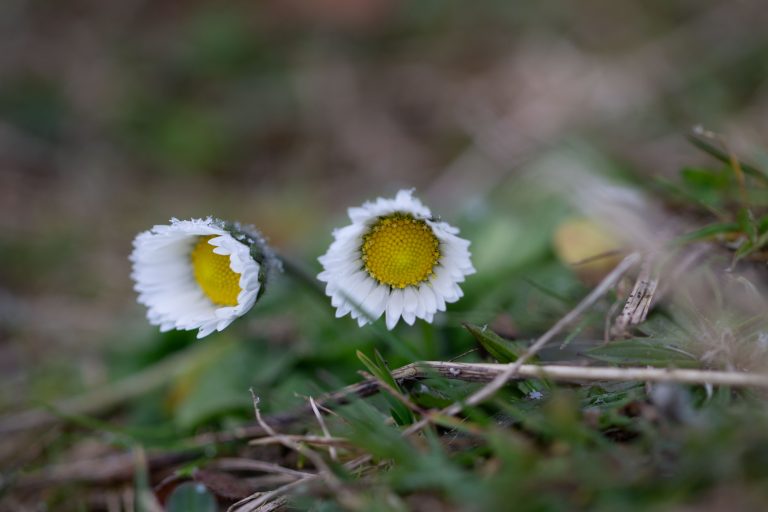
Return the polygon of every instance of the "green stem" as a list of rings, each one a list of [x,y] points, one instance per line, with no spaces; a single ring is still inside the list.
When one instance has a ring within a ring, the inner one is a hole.
[[[423,321],[421,326],[423,345],[423,356],[428,359],[439,358],[437,340],[435,334],[435,330],[431,325]]]
[[[292,258],[279,254],[278,256],[283,264],[283,268],[285,273],[319,297],[330,306],[330,301],[321,282],[317,280],[313,274],[309,272],[303,264]],[[405,342],[400,339],[388,330],[381,328],[378,321],[371,321],[370,326],[371,331],[391,348],[393,352],[406,359],[412,361],[418,360],[419,358],[413,349]]]
[[[278,254],[278,257],[282,263],[284,272],[293,279],[324,300],[327,299],[323,285],[303,264],[293,259],[282,254]]]

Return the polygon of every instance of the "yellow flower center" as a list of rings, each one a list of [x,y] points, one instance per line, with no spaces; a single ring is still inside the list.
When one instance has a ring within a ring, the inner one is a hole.
[[[420,284],[429,277],[440,258],[439,241],[430,228],[423,220],[418,220],[407,214],[395,214],[380,218],[363,238],[362,257],[366,272],[379,282],[397,288]]]
[[[240,274],[231,270],[229,256],[213,253],[214,247],[207,242],[215,236],[201,236],[191,252],[191,258],[194,277],[204,293],[214,304],[222,306],[235,306],[238,302],[238,296],[241,290],[239,284]]]

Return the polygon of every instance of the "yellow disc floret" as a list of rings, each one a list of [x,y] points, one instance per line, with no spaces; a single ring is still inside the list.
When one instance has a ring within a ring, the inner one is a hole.
[[[362,259],[367,273],[379,282],[397,288],[403,288],[423,282],[431,275],[440,257],[439,241],[425,221],[416,219],[409,215],[399,213],[380,218],[363,238],[362,250]]]
[[[239,285],[240,274],[231,270],[229,256],[213,253],[214,247],[207,242],[214,236],[201,236],[191,252],[191,258],[194,277],[204,293],[214,304],[222,306],[235,306],[238,302],[238,296],[241,290]]]

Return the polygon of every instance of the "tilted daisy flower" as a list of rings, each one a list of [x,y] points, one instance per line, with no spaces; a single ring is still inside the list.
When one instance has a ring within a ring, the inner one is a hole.
[[[172,219],[170,225],[157,225],[135,237],[133,251],[130,257],[133,267],[131,275],[135,282],[134,288],[139,294],[138,301],[148,307],[147,316],[151,324],[160,326],[161,332],[173,329],[188,330],[199,329],[197,338],[205,337],[215,330],[220,331],[251,308],[263,292],[270,270],[279,266],[279,262],[256,231],[238,224],[228,223],[208,217],[204,219],[180,220]]]
[[[393,329],[401,317],[411,326],[418,317],[430,323],[436,311],[445,311],[446,304],[456,301],[464,294],[458,284],[475,271],[470,259],[469,242],[457,236],[460,230],[433,218],[430,210],[412,195],[413,190],[402,190],[392,199],[381,198],[347,210],[352,224],[333,231],[334,240],[325,255],[318,258],[324,269],[317,278],[326,283],[326,292],[337,309],[336,316],[341,317],[349,313],[362,326],[386,313],[387,329]]]

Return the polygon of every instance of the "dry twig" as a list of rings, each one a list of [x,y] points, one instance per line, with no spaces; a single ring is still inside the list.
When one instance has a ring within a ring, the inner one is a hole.
[[[257,438],[250,441],[248,444],[256,446],[259,445],[282,444],[282,439],[286,438],[297,443],[303,443],[311,445],[334,447],[342,446],[346,447],[351,446],[349,440],[345,438],[327,436],[299,435],[281,435],[281,438],[275,438],[271,436]]]
[[[302,487],[316,482],[321,477],[318,475],[311,475],[301,479],[282,486],[271,491],[255,493],[244,499],[239,501],[228,508],[227,512],[262,512],[276,510],[284,506],[287,502],[286,495],[293,491]],[[371,455],[364,455],[344,464],[345,469],[349,470],[353,470],[370,461]]]
[[[210,463],[207,467],[228,471],[250,471],[284,475],[296,478],[303,478],[308,476],[312,476],[315,474],[289,468],[273,463],[261,460],[257,460],[244,458],[221,458]]]
[[[269,435],[278,440],[285,446],[303,455],[314,465],[318,472],[317,476],[323,479],[331,490],[335,493],[340,502],[351,509],[360,509],[361,503],[358,497],[346,488],[320,455],[305,445],[298,443],[286,436],[279,434],[263,420],[258,405],[259,400],[252,389],[251,390],[255,414],[257,421],[260,425]]]
[[[327,440],[333,439],[327,427],[323,417],[318,408],[313,398],[309,397],[309,402],[312,409],[324,435],[324,439]],[[328,444],[329,454],[332,460],[337,461],[338,459],[337,453],[336,449],[335,444],[331,443],[332,444]]]
[[[682,369],[623,367],[593,367],[558,365],[521,365],[516,372],[517,378],[538,378],[556,381],[565,381],[578,382],[582,381],[649,382],[675,382],[683,384],[711,385],[741,387],[751,387],[768,389],[768,375],[744,372]],[[506,373],[509,365],[481,363],[451,363],[435,361],[416,363],[419,369],[414,371],[410,378],[416,378],[416,373],[422,378],[438,374],[447,378],[476,382],[486,382],[495,380],[498,376]]]

